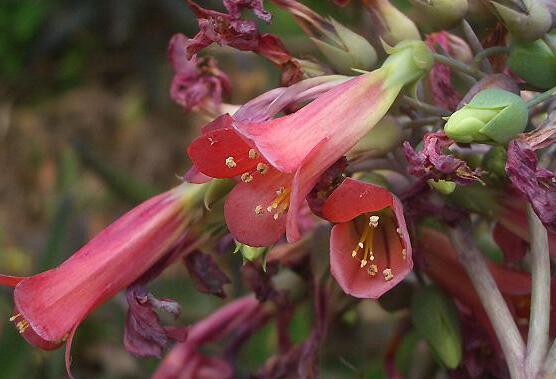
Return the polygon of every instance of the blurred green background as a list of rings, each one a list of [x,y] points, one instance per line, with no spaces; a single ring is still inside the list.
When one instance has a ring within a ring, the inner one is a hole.
[[[185,151],[188,142],[197,132],[203,120],[184,112],[169,99],[168,90],[172,72],[166,58],[167,43],[172,34],[180,31],[192,37],[197,31],[196,21],[182,0],[2,0],[0,6],[0,205],[0,273],[16,275],[29,275],[57,265],[119,215],[144,199],[179,182],[176,176],[183,174],[189,165]],[[158,361],[137,359],[124,352],[122,341],[126,302],[121,295],[95,312],[79,328],[73,351],[73,368],[76,378],[148,378]],[[361,318],[347,318],[329,338],[322,378],[383,378],[378,351],[385,351],[379,335],[361,340],[370,331]],[[42,352],[27,345],[8,321],[12,311],[11,289],[0,288],[0,379],[64,378],[63,349],[52,352]],[[210,49],[232,80],[234,92],[229,102],[240,103],[277,85],[279,72],[256,55],[224,49]],[[165,273],[151,288],[158,296],[176,298],[182,305],[183,313],[179,323],[188,324],[223,304],[222,300],[197,293],[182,266],[177,264]],[[296,55],[317,54],[288,15],[268,6],[274,14],[273,25],[260,27],[279,35]],[[264,362],[275,350],[274,328],[268,326],[247,345],[240,362],[243,375]],[[340,9],[323,0],[304,1],[320,12],[361,26],[361,12],[355,7]],[[298,313],[292,325],[294,340],[301,341],[310,332],[312,316],[310,304],[306,304]],[[387,335],[389,329],[380,327],[383,318],[370,301],[361,312],[376,318],[378,334]],[[226,270],[236,281],[240,258],[231,256]],[[221,1],[199,1],[204,7],[220,8]],[[227,288],[231,296],[242,290],[240,285]]]

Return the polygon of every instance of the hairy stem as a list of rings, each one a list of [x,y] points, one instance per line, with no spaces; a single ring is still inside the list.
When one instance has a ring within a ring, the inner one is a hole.
[[[549,324],[550,300],[550,286],[551,282],[550,273],[550,262],[548,248],[548,238],[546,229],[531,207],[529,206],[528,211],[531,263],[532,284],[531,307],[531,313],[527,343],[526,370],[532,377],[536,377],[540,369],[548,348]]]
[[[450,231],[451,237],[461,263],[473,285],[490,320],[505,357],[512,379],[526,379],[524,363],[525,353],[525,345],[511,314],[480,252],[475,245],[471,233],[471,227],[469,221]]]

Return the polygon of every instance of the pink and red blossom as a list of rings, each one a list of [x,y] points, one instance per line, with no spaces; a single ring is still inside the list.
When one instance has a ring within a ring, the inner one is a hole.
[[[323,205],[322,212],[324,218],[335,224],[331,232],[330,245],[330,260],[331,272],[342,289],[350,295],[361,298],[378,298],[405,278],[413,269],[412,250],[401,203],[391,192],[379,186],[347,178],[330,196]]]

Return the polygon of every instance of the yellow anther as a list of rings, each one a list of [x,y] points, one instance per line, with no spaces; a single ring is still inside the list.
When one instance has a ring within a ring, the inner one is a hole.
[[[363,242],[359,242],[358,245],[359,248],[363,249],[364,247],[364,246]]]
[[[258,163],[256,169],[259,173],[264,175],[265,174],[268,172],[268,165],[267,165],[263,163]]]
[[[393,279],[394,277],[394,276],[391,269],[389,268],[385,268],[387,269],[384,269],[382,273],[383,273],[384,279],[385,281],[389,281]]]
[[[231,157],[226,158],[225,163],[228,168],[233,168],[237,166],[237,165],[233,157],[229,156]]]
[[[361,262],[361,263],[360,267],[362,268],[366,266],[368,262],[366,259],[363,259]]]
[[[17,313],[19,314],[14,315],[8,319],[10,320],[8,321],[12,322],[16,320],[17,318],[21,316],[21,313]]]
[[[258,157],[258,153],[254,149],[250,149],[248,153],[249,158],[252,159],[256,159]]]
[[[241,181],[247,183],[251,182],[253,180],[253,176],[250,173],[246,172],[241,175]]]
[[[374,215],[369,217],[369,226],[374,227],[374,228],[378,227],[379,223],[379,216]]]
[[[370,276],[375,276],[377,274],[378,270],[377,266],[375,264],[371,264],[368,269],[367,271]]]
[[[357,254],[357,250],[353,250],[352,253],[352,258],[355,258]]]
[[[257,205],[255,208],[255,214],[260,215],[263,213],[263,207],[261,205]]]

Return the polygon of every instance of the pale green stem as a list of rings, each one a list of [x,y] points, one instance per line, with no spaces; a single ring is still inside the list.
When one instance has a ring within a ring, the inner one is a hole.
[[[464,19],[461,24],[462,31],[474,54],[478,55],[482,53],[484,49],[479,39],[473,30],[470,24]],[[480,59],[480,66],[483,71],[487,73],[492,73],[493,71],[492,67],[489,61]]]
[[[475,55],[474,60],[475,62],[479,63],[486,58],[487,58],[493,55],[506,54],[508,54],[510,50],[508,47],[504,46],[495,46],[483,50]]]
[[[527,102],[528,109],[529,108],[531,108],[549,99],[556,94],[556,87],[554,87],[536,96]]]
[[[412,97],[405,95],[402,96],[403,101],[418,110],[421,110],[425,112],[433,115],[442,116],[449,116],[452,112],[446,109],[426,103]]]
[[[549,326],[550,314],[550,287],[551,283],[550,270],[550,261],[548,247],[548,238],[546,229],[535,213],[531,206],[528,206],[528,214],[530,245],[531,265],[532,287],[530,321],[527,343],[526,362],[526,369],[533,379],[537,377],[548,349]]]
[[[481,253],[474,244],[471,232],[471,226],[469,222],[449,231],[459,259],[469,278],[491,322],[505,358],[512,379],[527,379],[524,366],[525,356],[525,345],[514,320],[502,295],[487,266]]]
[[[478,79],[482,79],[487,75],[479,70],[450,57],[442,55],[443,54],[433,53],[434,58],[436,62],[444,64],[456,70],[460,71],[473,77]]]

